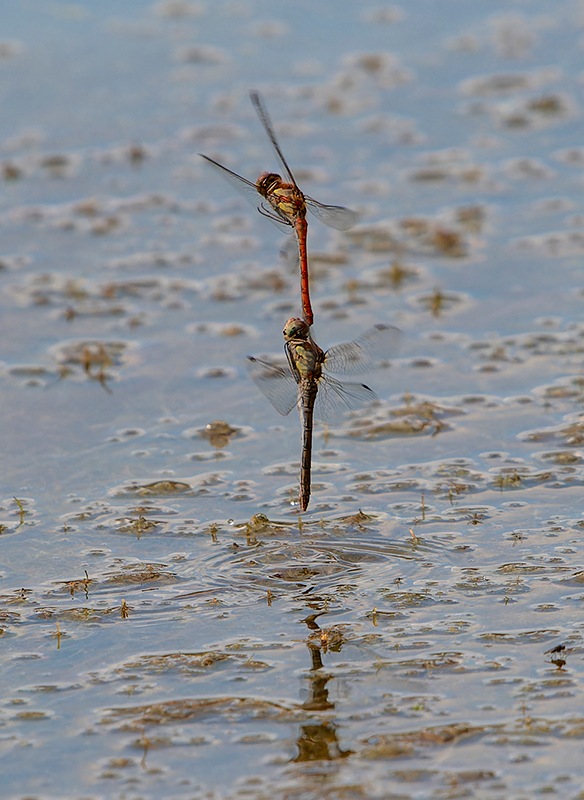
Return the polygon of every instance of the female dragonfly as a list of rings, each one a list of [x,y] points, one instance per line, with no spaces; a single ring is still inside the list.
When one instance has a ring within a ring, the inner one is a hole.
[[[206,155],[200,154],[209,163],[238,188],[252,191],[255,198],[258,194],[267,201],[267,208],[262,202],[258,207],[259,212],[273,220],[290,226],[294,229],[297,239],[301,278],[301,294],[304,319],[310,327],[314,321],[310,298],[308,266],[306,209],[310,211],[323,222],[336,229],[345,230],[357,222],[357,214],[343,206],[325,205],[302,193],[282,152],[266,109],[258,93],[252,91],[250,98],[262,125],[277,155],[287,180],[277,173],[268,172],[262,173],[254,184]]]
[[[392,326],[378,324],[354,341],[333,346],[325,352],[311,339],[309,327],[306,321],[298,318],[291,318],[286,322],[283,332],[288,369],[268,361],[248,356],[248,366],[252,379],[280,414],[287,415],[295,406],[299,407],[303,429],[299,503],[301,511],[305,511],[309,503],[311,487],[311,469],[313,420],[329,421],[340,410],[352,409],[376,399],[375,393],[365,384],[342,382],[327,374],[327,371],[347,374],[366,371],[395,352],[400,333],[399,329]]]

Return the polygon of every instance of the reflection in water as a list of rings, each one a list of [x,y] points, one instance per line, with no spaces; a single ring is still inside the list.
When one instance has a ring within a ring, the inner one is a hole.
[[[320,649],[313,643],[309,641],[308,646],[312,661],[312,666],[309,675],[310,684],[309,687],[309,695],[306,701],[302,705],[304,709],[319,711],[329,710],[334,708],[334,704],[328,700],[328,693],[327,684],[331,677],[330,673],[321,673],[319,672],[323,667],[322,657]]]
[[[545,651],[543,655],[550,655],[549,663],[553,664],[557,669],[563,671],[567,661],[567,655],[575,650],[562,643]]]
[[[291,761],[300,762],[344,759],[354,752],[348,749],[344,750],[339,745],[337,734],[337,726],[329,720],[319,722],[314,720],[301,726],[299,735],[297,739],[298,753]],[[333,675],[322,671],[324,666],[322,659],[322,652],[327,652],[327,637],[325,632],[319,629],[320,637],[316,639],[313,634],[309,637],[307,645],[311,658],[311,668],[308,675],[309,681],[309,694],[307,700],[302,704],[302,708],[311,711],[332,711],[336,705],[329,700],[327,685]],[[314,616],[310,616],[308,625],[313,631],[316,625]],[[340,650],[343,642],[339,641],[335,649]]]
[[[339,747],[335,724],[328,722],[302,725],[300,734],[297,741],[299,751],[297,756],[291,761],[298,762],[332,760],[349,757],[353,751],[349,750],[343,750]]]
[[[218,449],[222,449],[228,445],[232,437],[239,432],[238,428],[233,427],[223,420],[214,420],[199,431],[201,436],[208,439],[211,445]]]

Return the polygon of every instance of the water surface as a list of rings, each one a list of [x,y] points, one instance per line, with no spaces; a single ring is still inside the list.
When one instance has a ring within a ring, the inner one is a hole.
[[[2,440],[0,639],[3,655],[0,753],[7,797],[346,798],[532,798],[544,793],[576,798],[581,786],[582,550],[583,400],[581,59],[582,9],[579,3],[509,3],[313,4],[157,2],[57,4],[39,1],[6,8],[0,48],[0,141],[1,315],[0,405]],[[247,97],[250,89],[261,90],[295,174],[309,195],[359,210],[362,221],[346,234],[310,224],[314,334],[322,348],[354,337],[379,321],[402,329],[401,348],[392,362],[363,377],[381,400],[316,432],[312,502],[306,515],[296,513],[300,433],[297,416],[279,418],[246,376],[246,354],[281,355],[283,322],[299,310],[298,280],[281,233],[207,169],[197,153],[206,153],[251,179],[276,165]]]

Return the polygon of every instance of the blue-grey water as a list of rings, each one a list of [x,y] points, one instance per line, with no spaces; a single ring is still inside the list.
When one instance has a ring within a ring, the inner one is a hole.
[[[280,5],[256,0],[69,3],[22,0],[2,5],[0,20],[0,398],[2,471],[0,482],[0,767],[5,798],[335,799],[581,797],[582,665],[584,398],[582,60],[584,9],[581,2],[424,0],[398,4],[300,2]],[[293,244],[198,158],[204,152],[251,180],[278,165],[249,100],[250,88],[261,91],[297,180],[312,197],[358,210],[360,223],[345,233],[308,221],[315,338],[323,348],[353,338],[380,321],[403,331],[396,356],[362,377],[380,400],[315,431],[312,502],[298,517],[299,419],[278,416],[246,375],[246,355],[282,356],[282,324],[301,310]]]

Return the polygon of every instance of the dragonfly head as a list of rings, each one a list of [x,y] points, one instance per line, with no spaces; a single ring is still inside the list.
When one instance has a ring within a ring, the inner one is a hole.
[[[308,339],[310,328],[304,320],[299,318],[290,318],[285,324],[283,331],[283,335],[286,341],[294,339]]]
[[[272,189],[279,187],[282,183],[282,177],[275,173],[269,173],[267,172],[260,175],[256,182],[256,189],[261,196],[266,197],[274,190]]]

